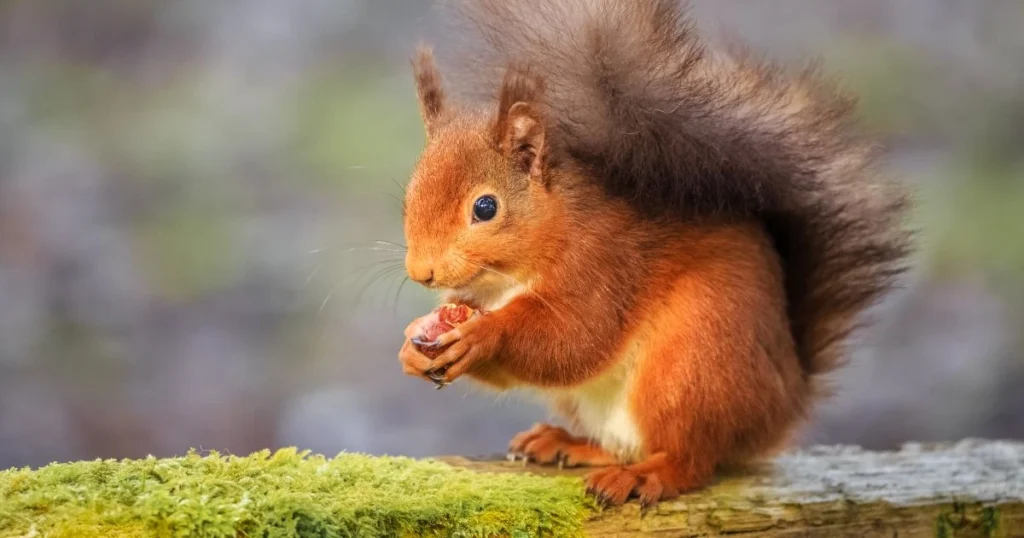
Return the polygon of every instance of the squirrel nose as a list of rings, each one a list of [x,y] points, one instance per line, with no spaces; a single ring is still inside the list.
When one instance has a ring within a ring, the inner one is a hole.
[[[411,279],[423,285],[428,286],[432,285],[434,281],[434,273],[432,268],[426,265],[416,266],[411,264],[407,269],[408,274]]]

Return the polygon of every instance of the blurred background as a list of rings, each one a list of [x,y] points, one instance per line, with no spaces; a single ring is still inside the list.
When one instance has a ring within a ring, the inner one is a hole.
[[[432,296],[402,281],[400,197],[423,140],[407,59],[417,39],[440,38],[430,2],[389,0],[220,0],[0,0],[0,468],[85,458],[181,455],[191,447],[240,453],[292,444],[332,455],[342,450],[414,455],[501,452],[512,434],[547,416],[545,410],[517,396],[498,397],[460,383],[444,391],[402,375],[396,357],[405,324],[433,306]],[[854,360],[836,379],[839,392],[806,430],[805,443],[856,443],[875,448],[972,436],[1024,438],[1024,73],[1024,3],[1017,0],[777,0],[693,0],[703,31],[736,34],[783,61],[822,57],[828,70],[863,95],[865,120],[888,135],[887,166],[920,190],[916,225],[922,230],[919,263],[902,290],[879,308],[877,325],[858,340]]]

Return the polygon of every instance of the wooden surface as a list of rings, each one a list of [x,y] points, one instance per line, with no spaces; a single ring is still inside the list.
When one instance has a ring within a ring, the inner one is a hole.
[[[871,452],[851,447],[819,447],[782,455],[773,462],[720,476],[712,487],[659,505],[642,514],[635,501],[622,508],[606,510],[594,517],[587,527],[589,535],[597,537],[655,536],[662,537],[712,536],[817,537],[1024,537],[1024,443],[970,440],[948,445],[908,445],[896,452]],[[559,470],[551,467],[513,463],[501,459],[441,458],[452,464],[482,471],[582,474],[586,469]]]

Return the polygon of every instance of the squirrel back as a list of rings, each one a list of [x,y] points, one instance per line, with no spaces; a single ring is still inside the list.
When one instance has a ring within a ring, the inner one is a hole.
[[[793,74],[738,50],[728,55],[710,52],[701,41],[679,0],[465,0],[457,3],[461,17],[482,40],[482,46],[465,47],[466,57],[454,63],[461,87],[481,90],[491,100],[510,68],[544,88],[540,102],[549,142],[547,166],[581,169],[611,195],[623,198],[650,219],[760,219],[783,263],[790,323],[803,371],[809,377],[832,370],[842,362],[844,341],[862,320],[860,315],[894,285],[910,254],[910,237],[902,223],[910,203],[898,185],[885,182],[873,165],[878,148],[855,128],[854,100],[838,91],[812,68]]]

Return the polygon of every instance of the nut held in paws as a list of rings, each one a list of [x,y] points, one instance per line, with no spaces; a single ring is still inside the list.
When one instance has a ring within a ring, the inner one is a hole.
[[[439,337],[465,322],[479,312],[466,305],[454,304],[445,304],[433,310],[430,315],[426,317],[425,322],[421,328],[420,333],[411,340],[418,350],[429,358],[435,358],[448,346],[441,346],[436,342]]]

